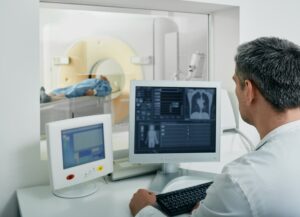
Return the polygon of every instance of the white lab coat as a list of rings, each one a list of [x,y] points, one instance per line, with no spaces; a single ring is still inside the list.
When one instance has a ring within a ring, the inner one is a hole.
[[[258,145],[255,151],[241,157],[225,166],[221,175],[217,176],[213,183],[207,191],[207,197],[200,203],[200,207],[191,214],[192,217],[263,217],[300,217],[300,120],[280,126],[265,136]],[[136,217],[160,217],[165,215],[162,212],[150,206],[143,208]]]

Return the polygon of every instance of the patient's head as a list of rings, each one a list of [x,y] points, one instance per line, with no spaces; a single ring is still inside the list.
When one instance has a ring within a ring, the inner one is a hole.
[[[101,75],[100,78],[100,80],[104,80],[109,82],[109,81],[106,76]]]

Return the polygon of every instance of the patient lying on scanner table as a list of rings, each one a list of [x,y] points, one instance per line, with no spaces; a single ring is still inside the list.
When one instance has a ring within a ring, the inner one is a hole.
[[[46,103],[52,101],[58,100],[64,98],[70,98],[84,96],[106,96],[110,94],[112,90],[111,86],[109,82],[105,76],[101,76],[100,79],[94,78],[87,79],[82,81],[79,83],[69,86],[63,88],[59,88],[54,90],[49,94],[46,94],[44,87],[41,87],[40,92],[40,103]]]

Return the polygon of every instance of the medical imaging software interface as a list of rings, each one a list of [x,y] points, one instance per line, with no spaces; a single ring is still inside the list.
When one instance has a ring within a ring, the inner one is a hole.
[[[170,87],[146,87],[136,86],[135,111],[135,153],[143,154],[156,153],[186,153],[209,152],[215,152],[216,128],[216,88]]]
[[[103,124],[96,124],[93,125],[64,130],[62,130],[61,136],[62,141],[63,163],[63,168],[66,169],[83,164],[92,162],[98,160],[105,159],[104,140]]]

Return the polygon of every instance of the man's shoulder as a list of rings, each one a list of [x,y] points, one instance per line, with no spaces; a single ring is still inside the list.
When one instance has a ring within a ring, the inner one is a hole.
[[[250,172],[249,168],[250,170],[253,160],[254,162],[255,156],[255,154],[253,157],[253,154],[247,154],[243,156],[242,156],[235,160],[225,165],[222,171],[223,174],[227,174],[231,176],[238,176],[243,175],[245,175],[240,173],[248,173]]]
[[[268,173],[271,167],[278,163],[278,160],[276,154],[272,153],[272,151],[266,150],[260,150],[258,151],[254,151],[244,155],[233,161],[228,164],[223,168],[222,173],[225,174],[229,175],[233,180],[237,180],[238,182],[242,182],[246,177],[248,180],[251,176],[254,180],[259,175],[264,173]]]

